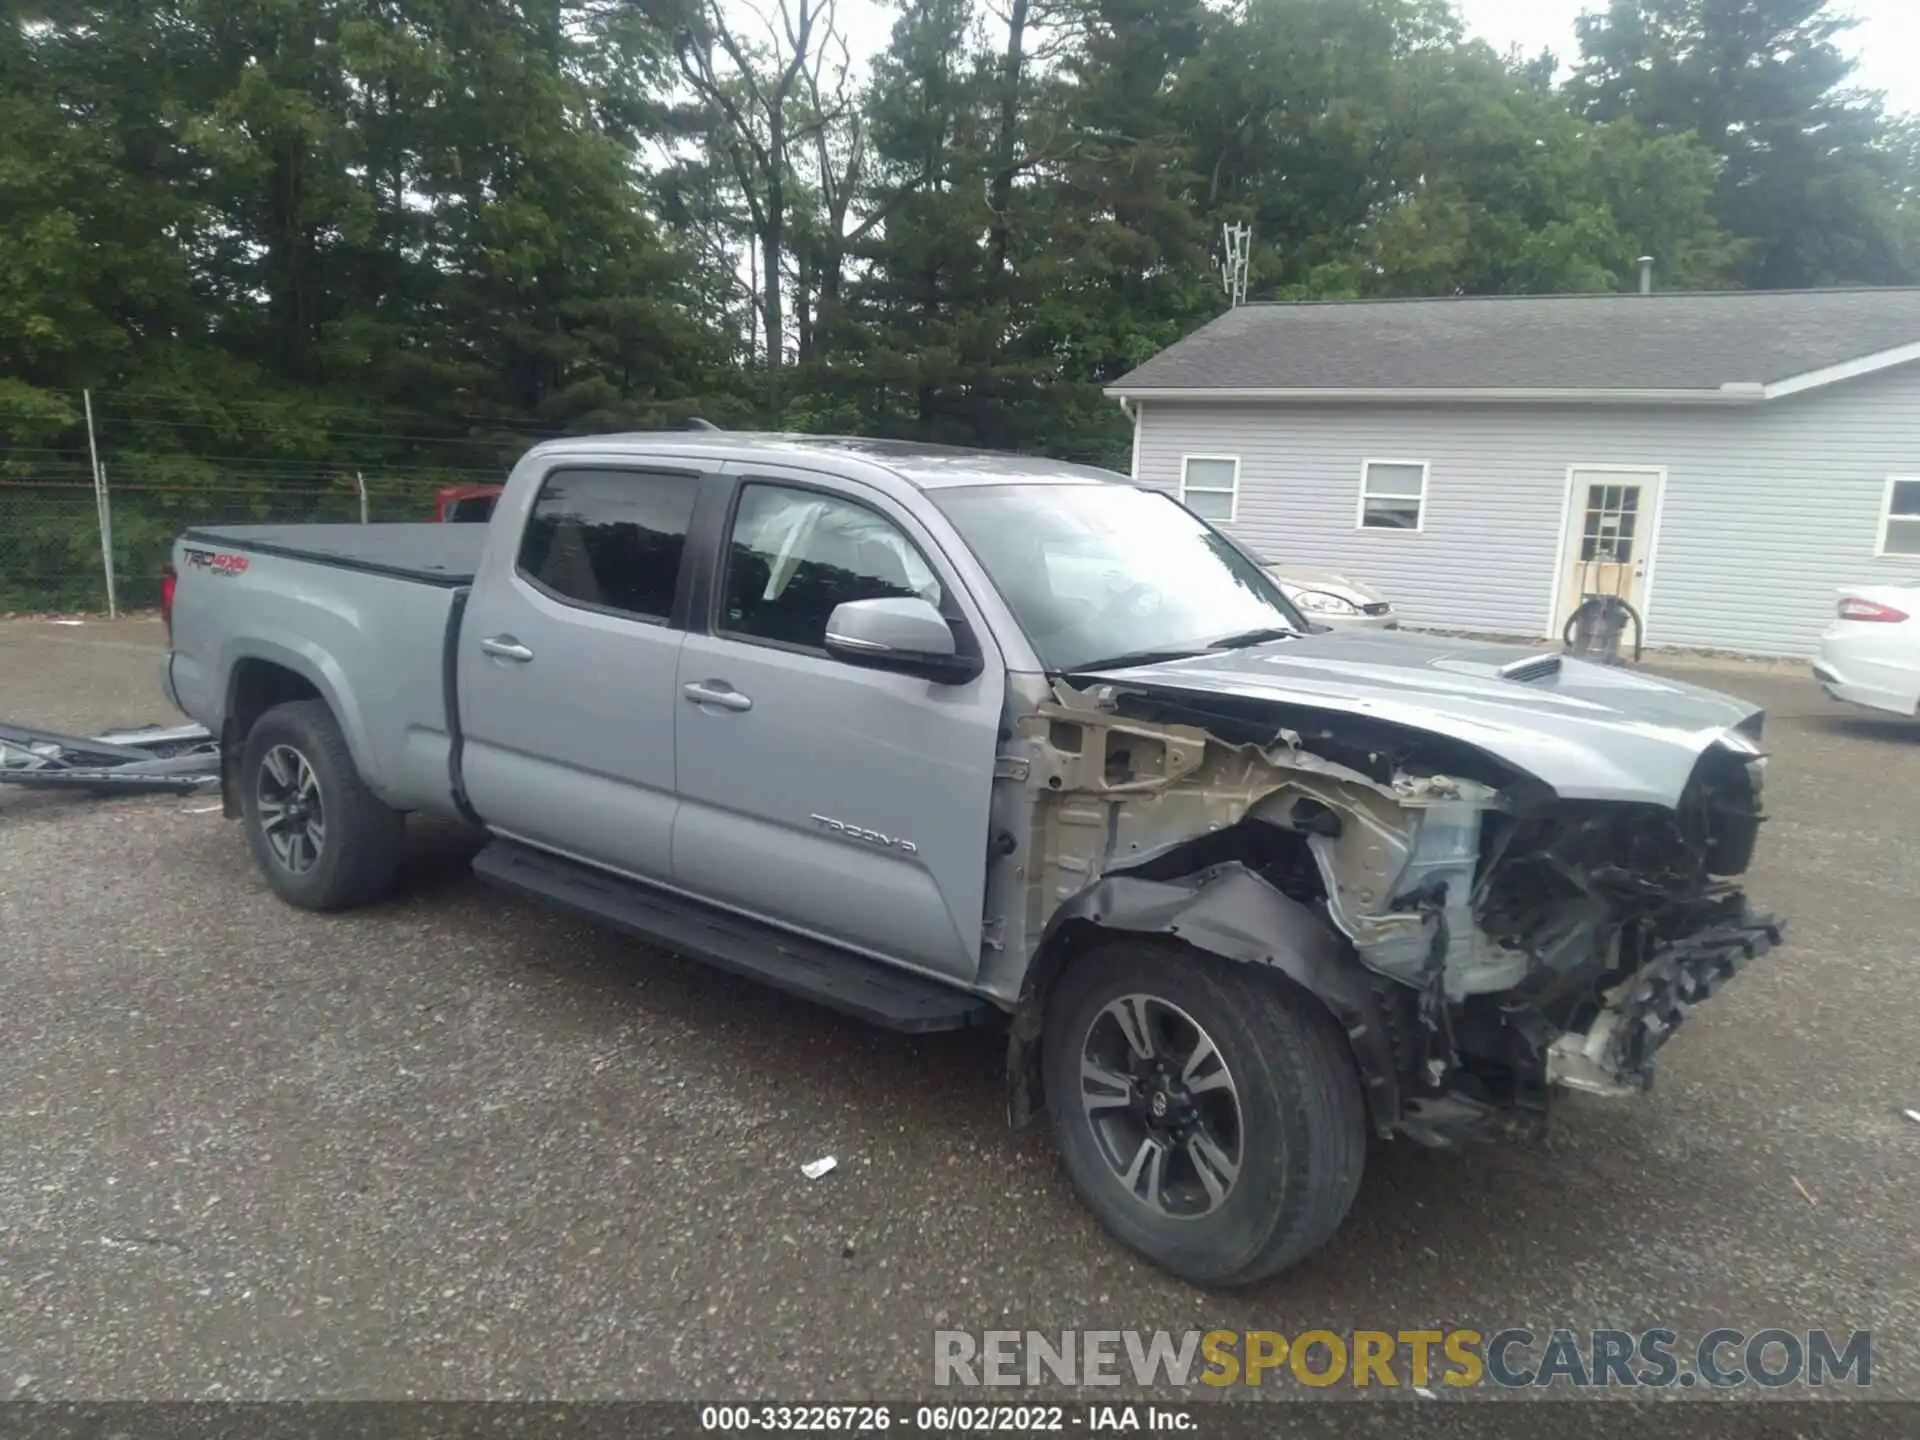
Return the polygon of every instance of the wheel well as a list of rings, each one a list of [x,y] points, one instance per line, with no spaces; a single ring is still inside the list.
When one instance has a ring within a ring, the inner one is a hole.
[[[222,731],[222,780],[223,812],[227,818],[239,818],[241,813],[236,782],[240,760],[248,735],[261,716],[277,705],[294,701],[325,698],[311,680],[284,665],[258,658],[239,660],[230,676],[228,700]]]
[[[1042,1109],[1044,1098],[1040,1068],[1042,1035],[1047,1004],[1053,984],[1078,956],[1118,936],[1092,920],[1072,917],[1057,926],[1040,945],[1028,972],[1023,991],[1008,1028],[1007,1072],[1009,1122],[1014,1129],[1024,1128]]]
[[[1054,984],[1084,955],[1121,940],[1159,938],[1200,957],[1212,953],[1176,936],[1109,927],[1086,918],[1075,918],[1062,923],[1037,953],[1019,1004],[1009,1025],[1008,1039],[1009,1118],[1014,1128],[1021,1128],[1040,1112],[1044,1098],[1040,1070],[1041,1041],[1046,1009]],[[1290,987],[1324,1005],[1324,999],[1276,967],[1267,971],[1276,983]]]
[[[1137,880],[1181,883],[1228,866],[1240,866],[1260,876],[1276,891],[1301,905],[1314,906],[1325,897],[1324,883],[1302,833],[1252,819],[1244,819],[1234,825],[1198,836],[1144,863],[1114,873]],[[1061,909],[1039,947],[1027,978],[1026,993],[1042,997],[1055,979],[1078,954],[1127,932],[1105,924],[1097,906],[1090,909],[1071,901]]]
[[[274,706],[292,701],[323,698],[318,688],[304,676],[286,666],[260,659],[244,659],[234,666],[225,721],[236,744],[242,744],[261,715]]]
[[[1348,946],[1315,910],[1277,889],[1269,878],[1240,861],[1227,861],[1199,874],[1161,883],[1122,873],[1101,880],[1063,907],[1040,947],[1008,1031],[1009,1118],[1017,1129],[1037,1114],[1042,1101],[1039,1062],[1048,992],[1071,962],[1099,944],[1128,936],[1153,937],[1227,960],[1257,966],[1321,1004],[1346,1033],[1376,1128],[1384,1134],[1398,1114],[1397,1068],[1376,987]]]

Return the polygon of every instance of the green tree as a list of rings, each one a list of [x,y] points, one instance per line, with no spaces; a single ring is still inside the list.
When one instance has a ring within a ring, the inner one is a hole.
[[[990,153],[991,74],[970,0],[907,0],[893,26],[889,46],[875,61],[864,103],[876,190],[869,203],[895,195],[889,214],[855,246],[859,269],[849,291],[850,344],[815,372],[819,383],[841,397],[838,414],[879,433],[953,442],[980,432],[1008,437],[997,421],[1009,378],[999,353],[1007,335],[1011,282],[1000,275],[991,258]]]
[[[1687,135],[1650,136],[1632,122],[1587,123],[1480,44],[1417,56],[1396,94],[1388,132],[1397,137],[1379,167],[1392,188],[1373,208],[1351,263],[1325,269],[1355,293],[1412,295],[1582,292],[1620,288],[1635,282],[1638,255],[1655,253],[1670,284],[1696,289],[1719,284],[1737,252],[1710,214],[1715,168],[1713,156]]]
[[[1060,61],[1062,83],[1049,94],[1049,158],[1042,173],[1048,222],[1023,265],[1041,294],[1026,342],[1063,358],[1066,380],[1098,385],[1114,380],[1220,307],[1220,292],[1208,269],[1208,235],[1192,200],[1198,183],[1191,144],[1179,122],[1174,97],[1181,74],[1201,50],[1211,19],[1198,0],[1075,0],[1060,16],[1078,40]]]
[[[1202,183],[1194,197],[1213,227],[1227,220],[1249,223],[1255,235],[1253,294],[1320,293],[1328,283],[1350,289],[1352,264],[1378,211],[1402,199],[1401,156],[1421,138],[1410,92],[1421,84],[1420,66],[1460,45],[1459,24],[1446,0],[1249,0],[1229,11],[1181,78],[1176,104]]]
[[[1882,144],[1885,121],[1877,98],[1848,87],[1856,67],[1837,44],[1854,22],[1824,0],[1614,0],[1606,10],[1582,17],[1579,32],[1583,60],[1569,86],[1582,112],[1598,120],[1632,119],[1656,135],[1695,134],[1720,160],[1714,214],[1726,231],[1750,243],[1735,273],[1740,283],[1761,288],[1900,282],[1920,277],[1916,255],[1895,216],[1890,160]]]
[[[116,64],[111,53],[163,42],[155,27],[135,14],[116,14],[111,34],[90,35],[63,7],[0,28],[0,403],[18,424],[26,408],[58,427],[73,415],[63,393],[82,386],[110,384],[170,363],[169,356],[205,334],[203,295],[197,293],[189,249],[204,232],[204,218],[194,199],[176,184],[180,171],[163,137],[162,94],[153,69]]]

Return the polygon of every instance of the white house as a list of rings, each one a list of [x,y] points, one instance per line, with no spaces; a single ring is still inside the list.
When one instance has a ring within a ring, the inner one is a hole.
[[[1386,591],[1411,623],[1530,637],[1557,635],[1583,589],[1623,590],[1646,617],[1649,643],[1782,656],[1810,655],[1844,585],[1920,581],[1920,289],[1889,289],[1242,305],[1151,360],[1109,390],[1134,417],[1133,477],[1171,492],[1263,553],[1288,563],[1335,568]]]

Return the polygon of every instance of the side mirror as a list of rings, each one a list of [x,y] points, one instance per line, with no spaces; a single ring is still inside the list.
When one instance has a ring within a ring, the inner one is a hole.
[[[848,664],[920,676],[939,683],[960,684],[976,678],[984,667],[978,658],[959,655],[952,627],[932,604],[918,597],[872,599],[844,602],[831,611],[826,628],[825,647],[830,655]]]

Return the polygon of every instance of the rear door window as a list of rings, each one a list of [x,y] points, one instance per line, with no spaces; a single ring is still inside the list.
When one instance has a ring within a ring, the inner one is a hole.
[[[650,620],[665,620],[670,616],[698,486],[698,476],[679,472],[581,468],[556,470],[545,480],[523,534],[517,561],[521,573],[547,593],[566,602]]]

